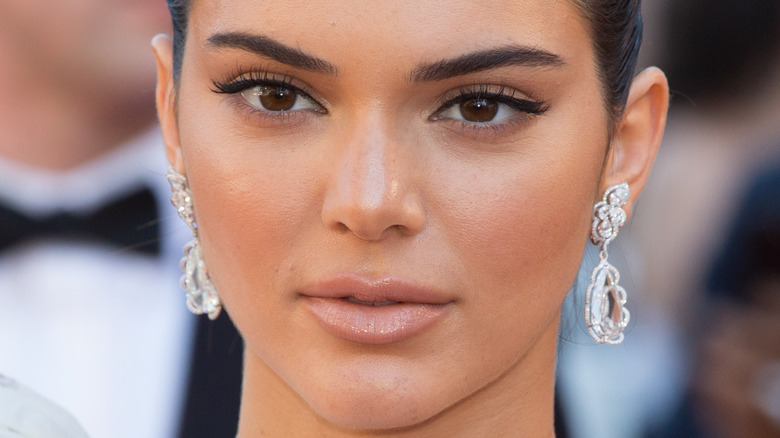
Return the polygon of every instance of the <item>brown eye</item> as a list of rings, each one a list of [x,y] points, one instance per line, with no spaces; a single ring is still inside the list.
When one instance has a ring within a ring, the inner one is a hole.
[[[480,98],[463,101],[459,105],[460,112],[464,120],[471,122],[488,122],[493,120],[498,113],[499,107],[499,103],[493,100]]]
[[[294,105],[297,99],[297,95],[295,93],[288,89],[280,87],[261,87],[262,92],[259,96],[260,102],[264,108],[273,111],[283,111],[290,110]]]
[[[520,111],[532,114],[536,114],[540,105],[534,102],[515,98],[509,95],[491,94],[489,95],[463,95],[452,99],[444,105],[434,116],[434,120],[451,119],[476,124],[487,124],[499,122],[512,117]]]
[[[279,112],[308,109],[313,110],[319,110],[319,105],[306,96],[294,89],[276,85],[258,85],[244,90],[240,93],[248,103],[257,108],[270,112]]]

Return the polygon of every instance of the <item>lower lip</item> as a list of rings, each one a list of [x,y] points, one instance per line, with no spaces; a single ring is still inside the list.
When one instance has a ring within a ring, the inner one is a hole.
[[[427,329],[443,318],[449,311],[449,304],[401,303],[377,306],[356,303],[342,298],[327,298],[305,297],[304,303],[324,329],[332,335],[349,341],[366,344],[387,344],[402,341],[411,338]]]

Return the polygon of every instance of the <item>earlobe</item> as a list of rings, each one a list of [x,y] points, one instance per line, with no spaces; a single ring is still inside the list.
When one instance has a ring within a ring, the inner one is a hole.
[[[638,74],[632,83],[624,113],[618,125],[612,142],[610,155],[605,170],[602,189],[621,182],[628,182],[631,193],[630,198],[624,209],[630,215],[633,204],[644,187],[647,180],[664,132],[669,101],[669,90],[666,77],[661,70],[651,67]]]
[[[169,36],[162,34],[158,34],[153,38],[151,43],[155,56],[157,68],[156,103],[157,110],[168,161],[178,172],[183,173],[184,169],[181,153],[175,107],[176,91],[173,75],[173,45]]]

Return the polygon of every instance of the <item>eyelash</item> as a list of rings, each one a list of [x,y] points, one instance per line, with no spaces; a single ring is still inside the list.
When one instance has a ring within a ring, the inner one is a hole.
[[[493,86],[481,84],[477,84],[469,86],[461,87],[449,95],[453,97],[445,97],[438,110],[429,118],[433,121],[449,120],[460,124],[462,129],[479,131],[487,129],[497,132],[502,129],[510,127],[515,124],[525,122],[528,118],[544,114],[549,108],[546,102],[515,97],[517,91],[503,85],[499,86]],[[441,114],[455,106],[469,101],[481,99],[491,101],[505,105],[517,111],[517,114],[509,116],[504,121],[473,122],[465,120],[456,120],[440,117]]]
[[[502,85],[475,84],[458,88],[445,95],[438,109],[428,119],[432,121],[443,121],[459,124],[462,131],[481,134],[489,130],[496,134],[515,125],[525,123],[530,118],[544,114],[548,109],[547,104],[543,101],[515,97],[517,91]],[[320,110],[308,110],[323,114],[329,113],[322,104],[301,86],[295,85],[296,81],[292,76],[271,73],[266,70],[251,70],[245,73],[235,73],[230,75],[230,79],[212,81],[213,93],[237,96],[242,106],[249,109],[249,115],[269,120],[277,120],[303,115],[300,110],[286,111],[274,111],[257,108],[245,100],[241,93],[254,87],[275,87],[287,89],[295,94],[316,104]],[[444,112],[462,103],[480,99],[490,101],[507,106],[517,112],[499,121],[476,122],[441,116]]]
[[[283,87],[298,91],[302,91],[292,83],[292,77],[285,75],[276,75],[266,71],[251,71],[241,74],[231,74],[230,76],[236,78],[222,81],[216,80],[212,81],[213,88],[212,91],[219,94],[236,94],[249,88],[256,86],[262,86],[266,85]]]
[[[305,85],[296,85],[296,80],[291,76],[279,74],[275,74],[265,70],[251,70],[245,73],[233,73],[228,77],[232,79],[212,80],[212,92],[219,94],[232,95],[241,99],[242,106],[250,109],[249,115],[273,119],[293,117],[302,111],[274,111],[257,108],[245,101],[241,93],[256,87],[265,87],[286,89],[294,93],[297,97],[306,99],[317,105],[318,109],[312,111],[323,114],[327,114],[325,107],[305,89]]]

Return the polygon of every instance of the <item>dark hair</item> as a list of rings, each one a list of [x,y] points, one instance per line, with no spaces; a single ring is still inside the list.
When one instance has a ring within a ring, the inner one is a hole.
[[[622,114],[627,98],[629,89],[633,78],[642,37],[642,27],[641,0],[572,0],[590,26],[590,34],[592,39],[598,73],[603,87],[603,94],[608,115],[613,125]],[[181,67],[187,30],[187,21],[190,3],[194,0],[167,0],[173,22],[174,54],[174,78],[178,80]]]
[[[641,0],[573,0],[588,23],[594,51],[597,71],[601,80],[605,105],[611,124],[611,132],[624,110],[635,71],[643,34],[643,20],[641,10]]]
[[[166,0],[172,18],[173,38],[173,56],[174,80],[178,83],[179,76],[181,71],[182,61],[186,39],[189,13],[190,4],[192,0]]]

